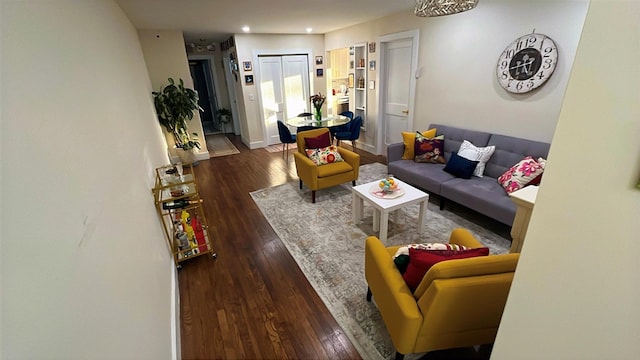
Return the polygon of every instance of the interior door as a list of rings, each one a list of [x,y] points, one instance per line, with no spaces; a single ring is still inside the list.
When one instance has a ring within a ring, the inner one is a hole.
[[[277,126],[277,120],[284,120],[284,96],[282,66],[282,60],[280,56],[265,56],[259,58],[259,62],[261,78],[259,83],[263,117],[267,134],[266,139],[266,145],[270,145],[280,143]]]
[[[386,43],[384,47],[384,63],[383,78],[385,79],[383,92],[384,96],[383,123],[383,136],[385,149],[389,144],[402,141],[401,131],[412,131],[410,128],[410,112],[413,97],[411,82],[413,81],[412,74],[413,44],[413,40],[409,38],[394,40]]]
[[[287,118],[292,117],[306,110],[309,97],[309,82],[308,59],[307,55],[287,55],[283,56],[259,56],[260,76],[260,93],[263,117],[266,131],[266,146],[280,143],[277,125],[277,120],[286,121]]]

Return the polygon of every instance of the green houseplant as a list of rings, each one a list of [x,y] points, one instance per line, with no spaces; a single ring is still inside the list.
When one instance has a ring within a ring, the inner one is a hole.
[[[197,137],[197,133],[193,133],[189,134],[188,129],[187,121],[192,119],[195,111],[203,111],[198,102],[198,92],[192,89],[185,88],[183,80],[179,78],[179,83],[175,83],[174,79],[168,78],[169,84],[163,87],[157,92],[152,92],[154,99],[154,104],[160,124],[173,136],[176,147],[192,153],[194,148],[200,149],[201,146]]]

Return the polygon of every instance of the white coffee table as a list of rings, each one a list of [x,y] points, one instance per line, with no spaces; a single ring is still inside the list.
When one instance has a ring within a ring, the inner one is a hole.
[[[373,231],[379,231],[379,239],[385,244],[387,238],[389,213],[400,209],[406,206],[414,204],[420,204],[417,229],[420,234],[424,225],[427,204],[429,198],[428,194],[405,183],[399,180],[395,179],[398,184],[398,188],[403,190],[404,194],[398,197],[386,199],[377,197],[371,193],[370,188],[378,186],[380,180],[356,186],[352,188],[353,199],[352,202],[352,213],[354,225],[357,225],[361,220],[363,216],[363,209],[365,201],[374,208],[373,225]]]

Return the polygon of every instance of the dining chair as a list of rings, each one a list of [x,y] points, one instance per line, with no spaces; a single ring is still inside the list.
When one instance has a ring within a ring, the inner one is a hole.
[[[335,132],[334,136],[337,141],[337,145],[339,145],[341,140],[346,140],[350,141],[354,152],[357,152],[356,147],[356,141],[360,135],[360,131],[362,124],[362,116],[356,116],[353,120],[349,122],[349,129],[346,131]]]
[[[298,113],[297,117],[308,117],[313,116],[313,114],[308,112],[303,112],[299,114]]]
[[[350,119],[350,121],[342,125],[334,126],[329,128],[330,130],[332,139],[336,138],[335,137],[335,134],[339,132],[346,132],[350,131],[350,124],[352,120],[353,122],[354,117],[354,113],[351,111],[344,111],[339,114],[339,115],[344,116]]]
[[[285,156],[285,150],[287,155],[286,157],[288,161],[288,145],[296,142],[296,135],[291,133],[288,127],[280,120],[277,121],[279,136],[279,138],[282,143],[283,147],[283,159]]]
[[[354,118],[354,113],[351,111],[343,111],[340,115],[348,117],[351,120],[355,119]]]

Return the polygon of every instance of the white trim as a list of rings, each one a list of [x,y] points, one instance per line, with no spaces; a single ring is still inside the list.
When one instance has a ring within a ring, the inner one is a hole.
[[[386,79],[380,77],[380,73],[385,67],[385,53],[386,43],[402,39],[412,38],[412,49],[411,72],[416,75],[411,77],[410,84],[409,111],[409,115],[407,120],[408,128],[413,130],[415,104],[416,82],[419,48],[419,29],[415,29],[397,33],[379,36],[377,43],[379,50],[379,60],[377,65],[378,109],[378,119],[376,137],[376,153],[381,155],[383,148],[383,142],[384,116],[383,112],[386,95],[384,91],[386,84],[383,84]]]
[[[174,260],[170,262],[172,276],[171,281],[171,336],[172,340],[171,349],[172,354],[171,355],[172,360],[181,360],[181,343],[180,320],[180,302],[178,282],[177,276],[178,275]]]

